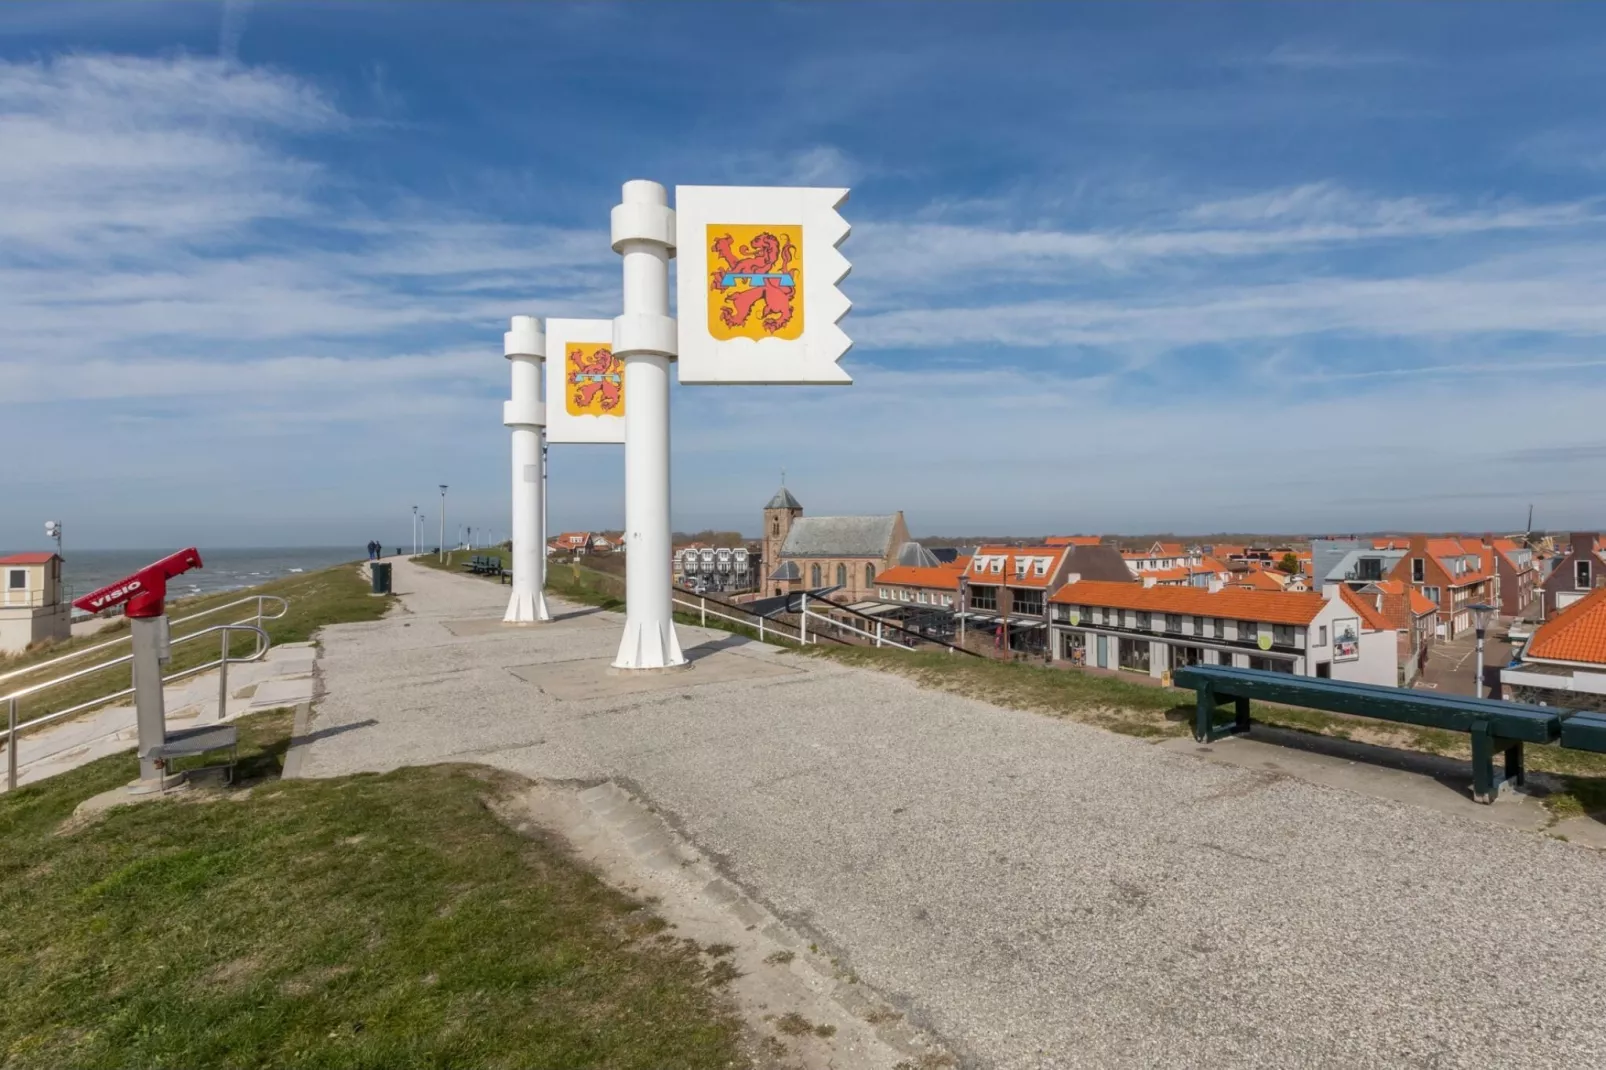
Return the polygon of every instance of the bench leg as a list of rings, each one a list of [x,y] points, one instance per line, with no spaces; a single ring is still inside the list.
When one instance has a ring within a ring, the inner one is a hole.
[[[1525,785],[1525,770],[1524,747],[1523,743],[1519,741],[1507,746],[1504,753],[1504,767],[1505,779],[1519,786]]]
[[[1250,700],[1246,697],[1240,696],[1235,698],[1235,716],[1234,733],[1247,733],[1251,728],[1250,713]]]
[[[1194,739],[1201,744],[1211,742],[1214,714],[1218,704],[1212,689],[1208,686],[1198,688],[1196,695],[1196,712],[1194,730]]]
[[[1494,772],[1494,740],[1492,731],[1487,722],[1477,722],[1471,727],[1471,740],[1473,775],[1473,798],[1480,803],[1493,803],[1499,787]]]

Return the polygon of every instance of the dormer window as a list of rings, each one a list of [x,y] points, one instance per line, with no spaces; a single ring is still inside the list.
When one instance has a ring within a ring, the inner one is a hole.
[[[1050,563],[1050,559],[1037,559],[1035,566],[1035,574],[1040,577],[1047,575]]]

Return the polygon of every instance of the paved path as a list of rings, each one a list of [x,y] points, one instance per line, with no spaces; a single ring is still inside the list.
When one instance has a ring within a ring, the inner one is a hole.
[[[543,629],[505,630],[497,623],[508,589],[397,562],[396,582],[406,611],[379,622],[336,626],[322,632],[324,687],[303,772],[316,777],[446,759],[479,760],[541,778],[617,779],[644,794],[776,913],[816,933],[867,982],[901,1003],[975,1065],[1009,1067],[1457,1067],[1606,1065],[1606,919],[1606,858],[1554,839],[1181,754],[1084,726],[927,691],[901,680],[683,628],[683,645],[721,650],[667,686],[604,674],[621,630],[619,617],[585,610]],[[707,672],[708,665],[735,663],[754,673]]]
[[[19,787],[76,768],[100,757],[133,749],[137,742],[137,715],[132,704],[104,707],[23,735],[18,743]],[[247,712],[300,705],[313,699],[315,650],[313,643],[288,643],[272,647],[261,662],[230,664],[224,719],[231,720]],[[168,729],[186,728],[218,722],[218,672],[212,671],[164,687],[164,706]],[[83,667],[70,662],[63,672]],[[0,774],[0,794],[5,790],[5,777]],[[114,650],[103,657],[115,657],[122,651]],[[0,724],[0,744],[5,730]]]

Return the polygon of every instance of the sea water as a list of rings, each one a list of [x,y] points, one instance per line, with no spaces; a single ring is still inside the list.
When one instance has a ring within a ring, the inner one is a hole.
[[[198,547],[204,566],[177,577],[168,584],[169,597],[179,598],[248,587],[293,574],[321,569],[345,562],[364,560],[366,553],[364,546],[209,549],[203,545]],[[71,597],[81,596],[129,575],[174,551],[168,550],[73,550],[69,545],[64,552],[64,581],[71,589]]]

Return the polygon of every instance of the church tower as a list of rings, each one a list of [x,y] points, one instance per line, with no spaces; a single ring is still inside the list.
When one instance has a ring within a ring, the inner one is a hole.
[[[768,579],[781,564],[781,551],[794,521],[802,515],[803,507],[783,484],[765,507],[763,513],[762,550],[762,591],[774,587]]]

